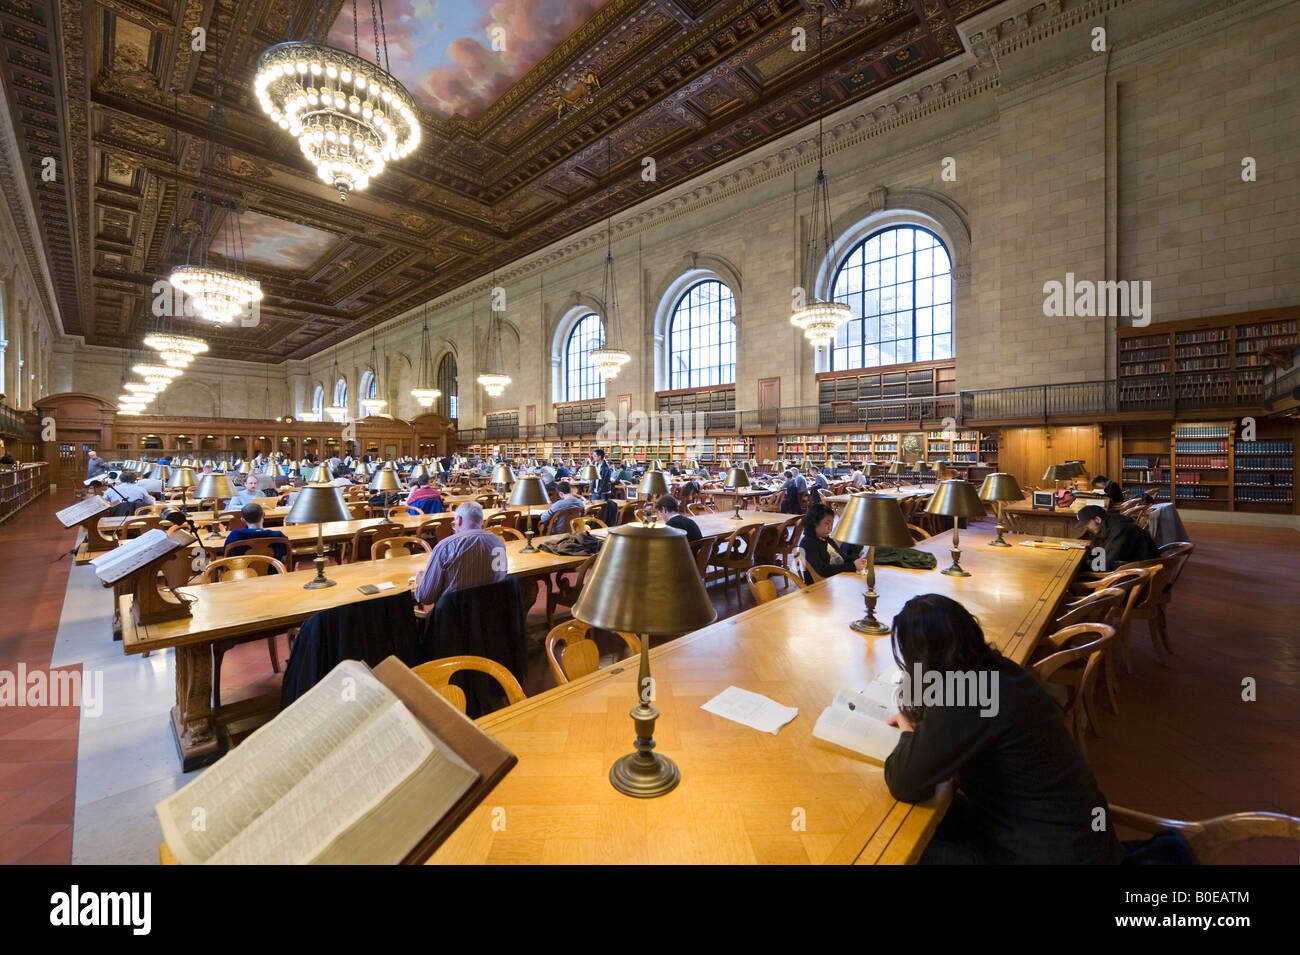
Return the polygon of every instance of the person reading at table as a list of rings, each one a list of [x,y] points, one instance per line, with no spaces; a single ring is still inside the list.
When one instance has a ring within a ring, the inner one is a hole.
[[[425,568],[413,578],[413,595],[416,603],[422,605],[435,604],[443,594],[499,582],[507,577],[508,563],[504,543],[500,537],[483,529],[484,514],[481,506],[475,502],[466,502],[457,507],[453,521],[453,534],[434,545]]]
[[[259,490],[259,479],[256,474],[250,473],[245,476],[242,489],[226,503],[225,510],[231,510],[241,508],[253,502],[258,496],[263,496]]]
[[[1104,553],[1105,566],[1101,570],[1110,571],[1125,563],[1152,559],[1158,556],[1157,547],[1149,535],[1128,516],[1117,512],[1110,512],[1097,505],[1087,505],[1079,511],[1076,532],[1085,530],[1092,539],[1095,548],[1100,548]]]
[[[680,506],[678,500],[671,495],[663,495],[656,500],[656,510],[659,520],[667,526],[683,530],[687,535],[688,542],[693,543],[701,539],[702,533],[697,523],[691,518],[680,513]]]
[[[156,503],[155,499],[137,483],[138,475],[134,470],[123,470],[120,474],[120,482],[106,491],[104,497],[110,501],[121,501],[129,503],[134,507],[150,506]]]
[[[441,490],[431,484],[429,478],[421,476],[414,481],[414,489],[410,492],[406,503],[415,504],[424,500],[439,500],[441,496]]]
[[[1096,809],[1109,804],[1064,723],[1060,708],[1034,676],[989,645],[976,619],[958,602],[936,593],[912,597],[894,617],[891,637],[895,662],[904,673],[899,714],[888,721],[903,732],[885,764],[885,780],[893,797],[909,804],[929,799],[939,783],[953,778],[956,790],[953,801],[920,860],[921,864],[1118,864],[1124,852],[1112,826],[1095,827]]]
[[[1120,484],[1104,475],[1095,475],[1092,479],[1091,484],[1092,488],[1105,494],[1110,501],[1112,506],[1117,506],[1123,502],[1123,492]]]
[[[834,526],[835,515],[833,510],[828,504],[813,504],[803,516],[803,533],[799,547],[806,568],[803,573],[805,582],[811,585],[814,581],[809,569],[823,578],[847,571],[862,571],[866,565],[866,557],[860,556],[861,548],[836,542],[830,536]]]
[[[236,557],[246,552],[246,548],[232,548],[231,545],[244,541],[260,539],[272,539],[275,558],[291,568],[293,564],[291,550],[287,537],[282,531],[265,529],[263,525],[265,517],[263,508],[257,503],[248,503],[242,507],[241,514],[246,526],[230,532],[226,539],[225,556]]]
[[[867,479],[864,472],[860,466],[852,471],[850,483],[855,488],[864,488],[867,484]]]
[[[573,493],[571,485],[566,481],[561,480],[556,484],[556,488],[559,499],[538,516],[539,526],[545,528],[558,513],[567,510],[582,510],[587,505],[581,497]]]

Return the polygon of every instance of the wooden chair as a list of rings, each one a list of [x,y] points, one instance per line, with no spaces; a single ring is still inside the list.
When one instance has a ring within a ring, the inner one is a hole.
[[[606,528],[607,526],[603,520],[593,517],[580,516],[571,519],[568,526],[569,533],[580,534],[585,533],[593,528]]]
[[[1053,622],[1060,628],[1086,623],[1103,623],[1112,627],[1118,635],[1121,629],[1121,622],[1128,595],[1124,590],[1117,588],[1102,588],[1066,606],[1066,611]],[[1108,646],[1102,660],[1103,675],[1111,712],[1118,714],[1117,694],[1114,657],[1116,640]],[[1102,736],[1093,708],[1093,699],[1089,697],[1083,701],[1089,720],[1098,736]]]
[[[594,555],[576,567],[568,571],[557,572],[547,588],[547,602],[546,613],[548,630],[555,627],[555,611],[563,607],[572,607],[580,594],[587,575],[594,564],[597,555]]]
[[[349,502],[347,506],[354,520],[368,519],[370,508],[367,502]]]
[[[418,552],[429,553],[432,548],[428,541],[418,536],[396,536],[385,538],[375,541],[372,547],[372,559],[377,560],[411,555]]]
[[[490,659],[469,655],[460,655],[427,662],[412,668],[414,673],[463,713],[466,713],[466,700],[463,689],[449,682],[455,674],[466,670],[484,673],[494,678],[504,691],[509,705],[526,699],[523,689],[515,678],[504,666]]]
[[[777,557],[781,566],[787,569],[792,569],[792,556],[798,547],[802,532],[802,516],[796,515],[791,517],[780,525],[780,537],[777,549]]]
[[[274,538],[255,538],[227,543],[222,548],[222,559],[230,558],[237,559],[248,556],[258,556],[280,561],[280,556],[291,550],[290,541]],[[230,553],[234,548],[238,553]]]
[[[433,545],[451,536],[454,532],[454,520],[444,517],[435,517],[422,522],[419,526],[417,533],[421,538]]]
[[[110,532],[112,539],[118,544],[135,537],[151,529],[161,527],[161,518],[157,516],[141,516],[128,518],[114,530]]]
[[[385,519],[390,521],[397,517],[415,516],[417,517],[423,514],[418,508],[406,505],[401,505],[387,508],[384,515]]]
[[[1225,849],[1256,839],[1267,838],[1285,839],[1300,843],[1300,817],[1270,812],[1241,812],[1198,821],[1175,820],[1154,816],[1111,804],[1108,808],[1111,825],[1121,825],[1151,834],[1168,829],[1176,830],[1183,836],[1198,864],[1207,864]]]
[[[1152,570],[1145,567],[1131,567],[1115,571],[1095,581],[1080,581],[1071,587],[1071,593],[1081,596],[1104,589],[1117,589],[1125,592],[1126,600],[1117,631],[1117,639],[1127,672],[1133,673],[1133,666],[1128,638],[1130,625],[1136,608],[1144,599],[1152,578]]]
[[[583,517],[576,508],[567,508],[554,512],[543,531],[547,535],[556,535],[576,532],[573,526],[579,521],[592,521],[598,519]],[[602,521],[599,526],[604,526]]]
[[[499,536],[503,542],[520,541],[526,540],[526,536],[521,532],[515,528],[501,525],[485,526],[484,530]]]
[[[598,646],[593,637],[594,629],[577,620],[570,620],[552,628],[548,633],[545,642],[545,650],[551,669],[559,683],[563,684],[599,670],[600,655]],[[635,636],[626,632],[614,631],[626,644],[632,655],[640,654],[640,640]]]
[[[760,511],[771,512],[780,512],[781,508],[782,499],[784,495],[783,491],[779,490],[771,494],[755,499],[756,509]]]
[[[225,557],[209,562],[202,574],[201,584],[209,584],[227,580],[236,580],[287,572],[285,565],[273,557],[262,554],[249,554],[235,557]],[[212,643],[212,690],[216,707],[220,708],[221,667],[225,652],[240,643],[247,642],[245,638],[229,639]],[[273,673],[280,673],[276,636],[266,637]]]
[[[718,535],[703,536],[691,546],[695,558],[697,569],[702,580],[707,581],[708,567],[712,559],[719,537]]]
[[[729,582],[735,590],[738,608],[741,604],[741,593],[739,583],[741,575],[757,564],[755,543],[759,531],[763,525],[751,524],[732,532],[722,546],[718,547],[712,559],[712,564],[722,572],[724,589]]]
[[[907,530],[911,535],[914,543],[927,539],[933,535],[924,529],[914,524],[907,524]]]
[[[245,528],[248,524],[243,520],[241,511],[220,511],[216,517],[218,522],[224,525],[228,532],[239,529]]]
[[[605,507],[605,501],[593,501],[586,505],[583,512],[583,516],[598,518],[603,518]]]
[[[475,501],[486,510],[497,506],[498,496],[496,493],[484,493],[475,497]]]
[[[794,591],[787,590],[785,594],[779,593],[772,577],[780,577],[797,590],[803,590],[805,585],[799,577],[785,568],[765,564],[749,568],[746,572],[748,586],[756,604],[762,604]]]
[[[755,538],[754,547],[754,566],[763,565],[774,565],[780,550],[784,522],[761,525]]]
[[[504,510],[496,513],[486,518],[483,525],[483,529],[487,530],[491,530],[496,527],[504,527],[512,529],[517,529],[519,519],[522,515],[522,512],[515,510]]]
[[[1064,628],[1048,636],[1045,641],[1057,650],[1031,665],[1028,669],[1043,683],[1056,683],[1065,687],[1067,696],[1062,708],[1067,728],[1086,757],[1086,735],[1089,718],[1084,701],[1090,696],[1100,669],[1102,657],[1115,632],[1113,628],[1105,624],[1085,623]],[[1082,672],[1073,664],[1083,661]]]
[[[404,528],[400,525],[392,523],[382,523],[357,530],[350,541],[345,545],[342,559],[343,563],[364,561],[372,559],[371,554],[374,543],[381,539],[402,535]]]
[[[640,519],[636,515],[640,508],[644,507],[644,501],[632,500],[620,506],[616,523],[620,525],[632,523]]]

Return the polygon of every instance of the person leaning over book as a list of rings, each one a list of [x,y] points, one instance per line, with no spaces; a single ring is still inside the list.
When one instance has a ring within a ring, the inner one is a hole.
[[[885,779],[892,796],[911,804],[929,799],[939,783],[952,778],[956,789],[953,801],[919,861],[923,864],[1119,864],[1124,849],[1109,824],[1095,829],[1096,810],[1108,806],[1106,798],[1065,725],[1061,709],[1034,676],[989,645],[977,621],[962,604],[936,593],[912,597],[894,618],[891,638],[895,661],[909,679],[914,674],[945,674],[943,686],[969,686],[983,681],[985,699],[943,699],[936,703],[925,693],[923,706],[903,696],[899,714],[888,721],[903,732],[885,763]],[[952,673],[977,675],[975,681],[947,679]]]
[[[502,538],[483,529],[484,512],[476,502],[466,502],[457,507],[453,521],[453,534],[439,542],[432,549],[426,567],[412,579],[415,603],[422,605],[435,604],[444,593],[473,588],[501,581],[507,576],[508,563]]]
[[[1123,502],[1123,492],[1120,484],[1104,475],[1095,475],[1092,479],[1091,484],[1092,488],[1105,494],[1113,506],[1117,506]]]
[[[1108,571],[1113,570],[1125,563],[1152,559],[1158,557],[1158,549],[1149,535],[1128,516],[1117,512],[1109,512],[1097,505],[1088,505],[1079,510],[1075,533],[1085,531],[1091,536],[1095,546],[1103,549],[1105,566],[1097,569]]]
[[[241,514],[246,526],[230,532],[226,539],[224,554],[231,557],[241,556],[247,549],[236,548],[232,550],[231,545],[258,539],[271,539],[275,558],[292,570],[293,566],[292,553],[287,537],[282,531],[263,529],[264,511],[259,503],[248,503],[242,507]]]
[[[833,510],[828,504],[813,504],[803,516],[803,533],[799,546],[806,568],[803,573],[805,583],[814,583],[810,570],[823,579],[845,571],[862,570],[866,564],[866,558],[859,556],[862,548],[837,542],[830,538],[835,518]]]
[[[539,526],[543,528],[548,528],[551,521],[559,512],[567,510],[576,510],[580,511],[586,507],[585,501],[573,493],[571,486],[567,481],[560,480],[556,486],[558,500],[551,504],[538,518]]]
[[[123,470],[120,476],[120,483],[115,486],[108,488],[104,495],[107,500],[127,502],[135,507],[152,505],[156,503],[155,499],[137,483],[138,475],[134,470]]]
[[[683,530],[686,534],[689,543],[694,543],[702,538],[702,533],[697,523],[692,519],[680,513],[680,506],[678,500],[671,495],[663,495],[657,499],[655,507],[659,518],[666,526]]]

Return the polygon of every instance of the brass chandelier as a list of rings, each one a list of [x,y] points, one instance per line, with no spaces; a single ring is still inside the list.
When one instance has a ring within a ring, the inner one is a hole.
[[[422,334],[419,386],[410,391],[411,396],[415,398],[421,408],[430,408],[441,395],[441,391],[431,386],[431,351],[430,336],[427,321],[428,314],[426,306]]]
[[[804,335],[817,347],[828,346],[834,342],[839,329],[852,318],[851,309],[845,303],[817,300],[814,289],[818,266],[829,252],[831,244],[831,221],[829,197],[823,159],[823,119],[825,95],[823,57],[822,15],[823,5],[818,4],[819,109],[817,142],[819,167],[813,189],[812,214],[809,226],[808,241],[801,277],[801,288],[807,301],[791,313],[790,322],[804,331]]]
[[[490,397],[499,397],[513,380],[505,373],[505,364],[503,354],[503,325],[498,313],[494,239],[493,246],[493,267],[489,303],[490,307],[486,351],[486,371],[478,376],[476,380]]]
[[[331,4],[319,3],[313,13],[311,39],[278,43],[260,54],[253,90],[265,114],[296,139],[303,154],[313,165],[320,179],[337,190],[341,200],[367,187],[389,162],[404,158],[418,148],[421,133],[413,98],[390,73],[382,0],[372,3],[372,28],[375,39],[375,59],[373,63],[360,55],[357,4],[352,0],[354,51],[348,52],[324,44],[327,11],[333,8]],[[292,17],[288,32],[294,33]]]
[[[366,397],[360,398],[359,405],[366,412],[368,416],[380,413],[387,405],[387,401],[378,397]],[[372,346],[370,360],[370,365],[373,377],[373,386],[378,396],[379,392],[379,381],[377,356],[374,333],[372,331]]]
[[[604,381],[613,380],[631,359],[631,353],[617,347],[609,347],[611,343],[617,343],[618,305],[612,251],[612,211],[607,222],[607,251],[605,262],[602,296],[603,323],[605,335],[601,347],[591,350],[589,358]],[[607,138],[607,178],[612,167],[612,144]]]

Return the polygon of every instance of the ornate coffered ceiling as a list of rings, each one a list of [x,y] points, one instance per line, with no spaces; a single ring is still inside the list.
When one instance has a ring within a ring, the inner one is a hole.
[[[346,203],[316,178],[293,142],[269,125],[250,92],[259,52],[289,35],[290,0],[0,0],[0,69],[38,218],[42,254],[50,265],[65,330],[98,345],[136,347],[151,318],[152,285],[184,260],[195,233],[193,198],[208,174],[202,166],[212,99],[221,102],[226,122],[213,185],[241,203],[248,268],[267,292],[257,328],[205,328],[213,356],[268,361],[300,358],[491,271],[493,247],[500,262],[529,253],[801,126],[817,113],[859,99],[962,52],[955,24],[998,0],[829,0],[825,30],[828,103],[819,102],[816,62],[816,17],[811,0],[610,0],[539,5],[561,11],[533,29],[521,57],[486,81],[458,84],[446,73],[472,20],[438,21],[448,53],[414,51],[418,38],[436,32],[421,16],[437,17],[438,3],[389,2],[390,38],[404,46],[392,69],[417,97],[425,137],[420,148]],[[557,115],[556,93],[590,74],[598,82],[587,103]],[[538,9],[533,4],[464,2],[482,11],[478,28],[514,9]],[[333,0],[330,22],[351,24],[351,5]],[[792,50],[792,29],[808,31],[807,52]],[[657,181],[643,181],[643,157],[655,158]],[[192,29],[205,29],[205,51],[192,50]],[[606,138],[612,143],[613,167],[606,168]],[[58,175],[41,178],[51,156]]]

